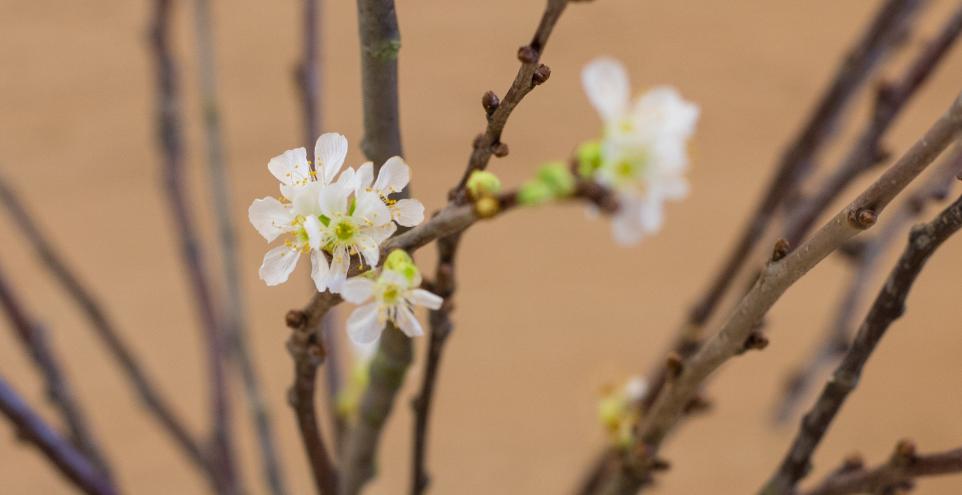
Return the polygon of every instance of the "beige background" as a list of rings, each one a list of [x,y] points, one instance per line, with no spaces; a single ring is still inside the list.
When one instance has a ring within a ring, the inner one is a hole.
[[[688,201],[670,206],[663,233],[630,250],[614,245],[604,222],[588,220],[573,206],[518,212],[472,230],[464,243],[457,320],[440,383],[430,453],[436,494],[543,494],[568,492],[603,441],[594,410],[601,385],[648,369],[727,249],[770,176],[772,164],[878,2],[605,0],[570,7],[543,58],[553,69],[551,81],[526,98],[505,132],[513,154],[491,166],[508,184],[518,184],[543,160],[566,156],[577,142],[598,132],[598,121],[580,91],[579,69],[596,54],[614,54],[627,62],[637,89],[668,82],[701,106],[703,117],[693,144],[692,195]],[[71,2],[2,0],[0,12],[0,166],[29,199],[30,205],[70,261],[103,299],[156,379],[196,430],[205,423],[204,376],[194,315],[159,187],[159,165],[152,138],[153,89],[144,41],[148,2]],[[266,246],[245,220],[249,201],[276,191],[264,165],[272,155],[300,144],[299,114],[290,72],[299,47],[299,2],[216,1],[219,70],[234,197],[256,355],[272,404],[291,493],[312,492],[293,422],[282,398],[291,378],[282,315],[308,298],[306,268],[282,288],[266,288],[255,273]],[[505,91],[516,69],[515,50],[532,32],[543,1],[399,1],[404,45],[401,55],[402,113],[405,147],[414,171],[414,192],[431,210],[443,205],[445,191],[461,174],[472,138],[483,124],[479,98],[484,90]],[[962,446],[962,337],[957,319],[962,241],[954,240],[937,255],[911,295],[908,314],[887,337],[816,458],[818,475],[855,449],[877,463],[900,437],[913,437],[925,451]],[[773,470],[795,427],[773,428],[767,418],[786,369],[805,354],[828,321],[845,279],[845,264],[831,258],[789,292],[771,313],[771,347],[727,364],[710,388],[718,404],[713,414],[685,424],[664,452],[675,466],[660,482],[661,493],[747,493]],[[0,224],[0,264],[50,329],[127,492],[142,494],[200,493],[205,485],[146,417],[74,307],[50,281],[4,217]],[[350,163],[359,163],[360,110],[354,2],[331,1],[324,18],[324,128],[345,133],[352,143]],[[179,2],[177,53],[188,66],[182,81],[188,93],[191,187],[207,240],[213,240],[198,118],[189,2]],[[886,141],[902,151],[962,88],[962,51],[955,49]],[[69,493],[34,451],[17,444],[6,426],[0,441],[0,494]],[[411,418],[407,403],[421,367],[413,368],[379,456],[383,473],[371,493],[404,493],[407,488]],[[8,332],[0,332],[0,372],[51,419],[35,374]],[[908,47],[915,50],[956,1],[936,0]],[[237,434],[242,441],[245,472],[257,473],[252,437],[238,400]],[[962,478],[924,481],[919,493],[960,493]],[[433,265],[433,251],[418,253],[424,268]],[[252,493],[263,492],[258,479],[248,478]],[[865,118],[863,102],[854,115]]]

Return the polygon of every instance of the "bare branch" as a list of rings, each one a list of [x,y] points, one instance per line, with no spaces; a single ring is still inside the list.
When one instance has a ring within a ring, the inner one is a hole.
[[[182,175],[184,163],[179,90],[177,78],[177,67],[172,54],[169,39],[171,24],[171,0],[155,0],[151,31],[157,89],[157,122],[158,140],[163,152],[165,190],[180,242],[181,254],[196,304],[207,355],[210,385],[212,444],[212,464],[215,468],[215,483],[221,493],[237,493],[239,487],[232,455],[228,393],[224,367],[225,347],[223,328],[219,322],[212,291],[207,277]]]
[[[766,495],[790,494],[797,482],[809,471],[811,456],[850,393],[855,389],[864,366],[892,323],[904,313],[906,299],[916,278],[930,257],[942,243],[962,227],[962,199],[961,197],[930,222],[913,228],[906,249],[891,272],[856,335],[851,347],[825,387],[817,402],[802,420],[799,432],[778,470],[769,481],[762,492]]]
[[[118,493],[107,476],[99,469],[83,454],[62,438],[51,428],[28,406],[4,380],[0,377],[0,411],[16,426],[19,437],[34,444],[60,471],[65,476],[81,490],[90,495],[113,495]]]
[[[275,495],[282,495],[285,491],[268,405],[261,388],[259,376],[249,343],[242,281],[239,275],[237,246],[226,167],[217,90],[215,53],[212,29],[210,0],[195,0],[195,28],[200,79],[199,83],[201,96],[210,187],[213,199],[222,256],[221,268],[226,295],[221,318],[224,335],[229,345],[230,356],[239,371],[245,390],[248,410],[256,431],[264,476],[269,490]]]
[[[816,487],[809,491],[802,492],[806,495],[844,495],[860,493],[900,493],[893,490],[911,488],[915,478],[962,473],[962,448],[931,454],[916,454],[914,444],[908,441],[902,441],[898,445],[887,463],[871,469],[864,469],[859,462],[848,462],[829,476]]]
[[[945,199],[948,189],[962,169],[962,148],[955,151],[940,164],[928,180],[903,202],[874,237],[863,243],[855,260],[854,272],[850,284],[838,306],[831,324],[813,355],[795,370],[786,381],[784,396],[778,402],[775,415],[777,421],[788,420],[822,368],[833,363],[845,353],[849,346],[851,333],[870,287],[870,283],[887,248],[900,236],[907,224],[922,212],[926,203]]]
[[[210,468],[208,460],[201,447],[152,382],[130,348],[123,340],[119,331],[95,296],[80,280],[42,232],[13,189],[0,176],[0,200],[11,215],[17,228],[30,244],[46,268],[79,307],[97,336],[103,343],[124,372],[123,374],[135,390],[146,410],[171,437],[186,456],[207,475]]]
[[[855,96],[872,76],[894,48],[906,37],[910,25],[925,0],[887,0],[879,8],[873,19],[842,61],[830,85],[822,95],[812,114],[781,156],[776,173],[737,242],[704,292],[689,312],[685,321],[678,329],[669,351],[688,358],[698,349],[706,325],[741,270],[749,260],[779,208],[796,197],[801,183],[810,173],[818,156],[834,135],[837,127],[847,113]],[[650,391],[642,406],[648,408],[666,381],[665,371],[661,360],[650,376]]]
[[[30,316],[14,292],[2,271],[0,271],[0,303],[9,320],[16,336],[42,376],[46,389],[47,397],[56,408],[67,425],[73,442],[87,457],[97,470],[101,471],[105,481],[113,485],[110,467],[91,431],[85,416],[77,401],[69,382],[65,378],[59,359],[54,353],[44,329]]]
[[[707,378],[725,362],[742,351],[746,340],[767,312],[787,289],[830,253],[862,231],[872,226],[883,209],[957,137],[962,129],[962,96],[958,96],[945,113],[915,145],[850,204],[844,208],[801,246],[781,259],[767,264],[754,285],[736,306],[718,332],[707,341],[692,357],[684,362],[681,372],[660,392],[635,432],[633,447],[626,450],[625,466],[601,493],[635,493],[645,481],[653,458],[662,442]]]

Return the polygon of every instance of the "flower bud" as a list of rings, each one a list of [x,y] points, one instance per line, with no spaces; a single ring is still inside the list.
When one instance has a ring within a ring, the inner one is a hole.
[[[490,172],[477,170],[472,173],[467,182],[466,186],[472,198],[478,199],[482,197],[496,195],[501,192],[502,185],[500,179],[494,174]]]
[[[477,200],[474,204],[475,213],[481,218],[490,218],[496,215],[500,210],[500,205],[498,200],[491,196],[485,196]]]
[[[577,153],[579,167],[578,168],[579,174],[584,177],[589,177],[593,176],[595,172],[602,165],[602,151],[600,141],[587,141],[579,146]]]
[[[544,183],[538,180],[530,181],[521,186],[518,192],[518,201],[521,205],[530,206],[538,205],[546,202],[552,199],[554,195],[551,189]]]
[[[570,195],[574,191],[575,185],[575,179],[563,162],[551,162],[541,167],[538,172],[537,179],[548,187],[555,197],[562,197]]]
[[[417,277],[419,272],[413,260],[407,252],[401,249],[394,249],[387,257],[384,264],[384,269],[393,271],[402,275],[410,281],[414,281]]]

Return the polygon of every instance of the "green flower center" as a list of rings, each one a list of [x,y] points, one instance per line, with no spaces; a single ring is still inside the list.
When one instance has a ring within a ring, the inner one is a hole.
[[[393,285],[388,285],[385,289],[383,293],[383,299],[385,303],[390,305],[396,303],[399,297],[400,292],[397,286]]]
[[[353,238],[357,230],[357,229],[351,222],[342,221],[337,224],[334,229],[334,232],[338,240],[347,241]]]

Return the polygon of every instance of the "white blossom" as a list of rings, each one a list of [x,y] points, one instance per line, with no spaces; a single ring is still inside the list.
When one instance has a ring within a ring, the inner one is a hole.
[[[663,203],[667,200],[677,200],[685,197],[689,189],[685,174],[688,165],[687,142],[694,130],[699,113],[697,106],[684,100],[673,87],[656,87],[631,102],[628,76],[623,64],[611,58],[599,58],[588,64],[582,74],[583,85],[589,99],[604,121],[604,134],[600,144],[597,167],[592,174],[596,181],[616,191],[621,207],[613,220],[613,231],[616,241],[625,244],[632,244],[641,240],[645,234],[657,231],[663,222]]]
[[[415,199],[405,199],[395,200],[389,197],[392,194],[402,191],[408,184],[410,180],[410,168],[401,157],[395,156],[388,159],[380,169],[376,180],[374,179],[373,164],[368,162],[359,167],[356,174],[356,178],[358,191],[368,191],[376,193],[389,207],[392,219],[399,225],[407,227],[412,227],[421,223],[424,218],[424,207],[421,202]]]

